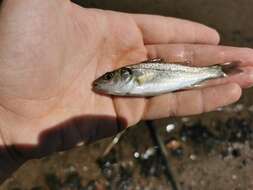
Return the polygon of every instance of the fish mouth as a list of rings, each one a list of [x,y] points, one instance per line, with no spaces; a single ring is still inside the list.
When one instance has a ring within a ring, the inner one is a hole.
[[[92,84],[92,89],[95,93],[102,94],[108,94],[109,95],[110,94],[108,90],[106,90],[103,86],[103,84],[101,84],[97,81],[94,81]]]
[[[96,80],[92,83],[92,87],[96,87],[100,85],[99,84],[97,80]]]
[[[102,87],[98,82],[99,81],[95,81],[92,83],[92,87],[93,91],[97,92],[102,90],[101,86]]]

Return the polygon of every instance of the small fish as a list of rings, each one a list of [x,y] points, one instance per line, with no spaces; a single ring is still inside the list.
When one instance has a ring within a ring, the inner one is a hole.
[[[93,83],[93,87],[94,91],[101,93],[110,95],[125,96],[137,96],[146,97],[159,95],[179,90],[191,88],[198,86],[204,81],[217,78],[224,77],[231,73],[236,72],[237,68],[238,62],[234,62],[228,63],[221,65],[217,65],[205,67],[193,67],[184,65],[177,63],[167,63],[160,59],[151,59],[137,64],[131,65],[126,66],[105,74],[97,79]]]

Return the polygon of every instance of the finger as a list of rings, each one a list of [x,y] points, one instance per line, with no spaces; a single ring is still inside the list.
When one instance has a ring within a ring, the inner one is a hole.
[[[142,117],[146,102],[147,102],[145,98],[127,97],[113,97],[114,107],[116,114],[118,117],[127,118],[127,126],[132,126],[139,122]]]
[[[163,44],[172,43],[190,43],[219,44],[219,35],[217,31],[202,24],[190,21],[168,17],[149,15],[135,14],[131,14],[140,29],[142,33],[145,44],[160,44],[165,43]]]
[[[235,75],[230,76],[225,78],[213,80],[204,84],[215,85],[229,83],[234,82],[238,83],[241,87],[245,88],[253,86],[253,50],[248,48],[241,48],[221,46],[205,45],[176,44],[172,45],[153,45],[147,46],[149,58],[155,58],[159,57],[164,59],[169,62],[183,62],[192,66],[205,66],[222,63],[234,61],[238,61],[241,63],[238,65],[243,72]]]
[[[220,85],[219,86],[211,87],[195,90],[184,91],[175,93],[172,93],[158,97],[154,97],[149,100],[146,104],[145,112],[143,114],[142,119],[155,119],[167,117],[172,116],[179,116],[199,114],[211,111],[223,106],[230,104],[236,101],[240,98],[241,94],[241,89],[235,82],[230,84]]]
[[[167,61],[183,62],[187,62],[194,66],[205,66],[234,61],[240,61],[242,66],[248,66],[253,65],[253,49],[247,48],[241,48],[225,46],[208,45],[190,44],[166,44],[162,45],[150,45],[146,46],[148,53],[148,58],[163,58]]]

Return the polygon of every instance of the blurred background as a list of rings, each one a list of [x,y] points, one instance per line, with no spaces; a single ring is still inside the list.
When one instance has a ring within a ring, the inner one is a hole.
[[[223,109],[196,117],[173,118],[155,121],[169,154],[168,158],[175,181],[181,190],[253,190],[253,90],[245,90],[243,96],[239,102]],[[112,138],[106,139],[87,146],[79,147],[70,151],[58,153],[42,159],[30,161],[21,167],[12,178],[8,179],[0,188],[4,190],[55,190],[59,189],[74,190],[100,190],[104,189],[117,190],[168,190],[172,189],[168,183],[164,171],[164,165],[161,160],[161,156],[157,152],[157,148],[153,143],[145,124],[141,123],[137,126],[132,128],[124,134],[119,143],[105,156],[101,156]],[[136,13],[156,14],[182,18],[200,22],[215,28],[221,33],[221,44],[227,45],[253,47],[253,15],[252,10],[253,0],[214,0],[210,1],[202,0],[135,0],[75,0],[75,2],[85,7],[89,7]]]

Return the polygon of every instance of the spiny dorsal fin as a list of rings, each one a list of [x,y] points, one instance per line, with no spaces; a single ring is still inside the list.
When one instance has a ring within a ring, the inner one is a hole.
[[[160,58],[154,58],[150,59],[147,59],[147,60],[140,62],[143,63],[151,63],[160,62],[164,62],[164,59]]]

